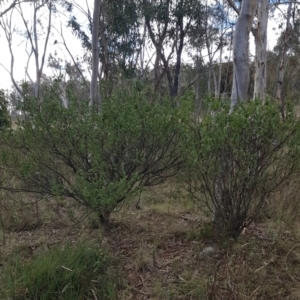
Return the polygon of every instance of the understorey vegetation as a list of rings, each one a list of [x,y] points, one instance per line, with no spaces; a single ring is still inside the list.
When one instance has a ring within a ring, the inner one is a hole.
[[[57,87],[55,85],[45,92],[43,102],[39,105],[34,98],[25,98],[23,107],[24,119],[18,123],[18,130],[6,132],[3,136],[4,146],[1,153],[3,169],[9,177],[20,183],[17,187],[11,185],[11,181],[2,184],[2,188],[12,191],[34,193],[51,196],[72,198],[79,203],[97,213],[102,224],[108,224],[110,214],[129,197],[138,193],[146,186],[152,186],[162,183],[166,179],[177,174],[181,167],[183,147],[181,140],[188,111],[181,107],[172,107],[166,99],[156,102],[146,101],[146,89],[138,83],[129,92],[117,91],[102,104],[100,113],[93,107],[89,107],[88,102],[77,98],[70,90],[69,97],[70,101],[69,108],[64,108],[61,104]]]
[[[55,85],[42,91],[43,101],[39,104],[33,97],[26,97],[20,107],[22,114],[12,130],[8,124],[1,131],[0,166],[0,205],[1,211],[0,218],[3,235],[2,244],[7,245],[6,235],[10,232],[21,242],[24,238],[24,232],[33,232],[28,235],[30,246],[18,246],[16,252],[6,255],[0,287],[0,296],[4,299],[72,299],[78,295],[83,298],[114,299],[127,299],[133,295],[138,299],[151,295],[161,299],[181,299],[191,294],[191,299],[219,299],[244,293],[250,296],[253,290],[225,289],[224,285],[230,275],[233,280],[239,280],[236,270],[230,265],[239,263],[242,254],[249,270],[241,275],[246,282],[251,268],[262,269],[259,264],[252,265],[243,248],[256,233],[256,225],[268,215],[281,224],[293,219],[300,209],[296,201],[300,156],[300,123],[294,112],[295,108],[287,103],[284,120],[277,104],[271,101],[251,101],[237,104],[231,112],[229,101],[209,98],[202,104],[205,108],[201,120],[195,120],[192,106],[193,92],[188,92],[184,97],[164,98],[151,91],[150,87],[137,81],[114,91],[101,105],[100,111],[68,89],[69,107],[62,106],[59,91]],[[258,251],[273,251],[280,241],[281,234],[262,229],[258,234],[265,242],[253,246],[252,251],[266,257]],[[290,261],[297,249],[283,249],[287,262],[278,262],[283,269],[288,264],[290,274],[296,275]],[[156,272],[173,280],[167,294],[162,284],[151,277]],[[261,290],[261,300],[273,293],[266,288]],[[156,191],[150,203],[145,200],[152,188]],[[208,268],[216,273],[213,280],[205,273]],[[215,253],[212,260],[203,265],[210,253]],[[74,232],[74,219],[82,228]],[[84,231],[84,239],[92,239],[87,243],[82,241],[81,236]],[[146,273],[152,281],[145,284]],[[246,288],[256,289],[258,282],[252,285]],[[182,267],[181,281],[176,280]],[[47,227],[52,226],[50,236]],[[288,246],[293,242],[290,236]],[[161,255],[167,255],[162,262]],[[39,239],[39,230],[43,234]],[[184,257],[183,261],[175,257]]]
[[[17,256],[11,264],[6,267],[5,272],[5,276],[0,276],[2,282],[0,295],[2,299],[14,299],[18,300],[25,299],[79,299],[85,297],[99,297],[99,299],[114,299],[116,295],[116,282],[114,276],[110,274],[108,269],[110,265],[108,256],[99,246],[89,242],[80,242],[75,246],[70,245],[66,245],[64,249],[53,249],[49,251],[40,251],[33,262],[23,262],[20,256]]]
[[[107,225],[111,213],[120,208],[126,199],[140,194],[145,187],[161,184],[167,179],[175,176],[182,179],[183,185],[192,199],[197,202],[202,212],[208,213],[213,221],[216,231],[226,235],[236,237],[257,218],[272,195],[298,171],[299,157],[299,123],[291,109],[282,121],[277,105],[271,102],[252,101],[239,104],[229,114],[229,103],[211,99],[206,100],[207,111],[201,122],[195,122],[192,118],[188,97],[180,99],[180,104],[174,107],[168,99],[153,100],[155,95],[149,95],[148,87],[137,82],[129,88],[115,91],[103,104],[100,113],[86,101],[81,101],[70,91],[68,96],[71,100],[68,109],[62,106],[55,85],[44,92],[43,101],[40,105],[32,98],[26,98],[22,106],[24,119],[18,123],[18,129],[3,131],[1,154],[1,170],[9,180],[2,180],[1,188],[9,191],[33,193],[55,197],[63,197],[74,200],[97,214],[101,223]]]
[[[279,113],[277,105],[270,101],[262,102],[257,100],[239,104],[229,114],[229,105],[212,100],[209,106],[209,111],[200,123],[192,124],[190,128],[191,136],[187,144],[185,160],[186,167],[183,178],[185,179],[187,189],[191,197],[212,219],[217,232],[228,236],[236,237],[256,219],[267,204],[272,200],[272,196],[281,189],[282,185],[288,182],[291,176],[297,172],[299,167],[299,123],[291,109],[287,114],[287,118],[283,121]]]

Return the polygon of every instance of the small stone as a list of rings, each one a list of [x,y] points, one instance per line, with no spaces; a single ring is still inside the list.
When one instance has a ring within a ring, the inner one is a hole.
[[[214,253],[214,250],[212,246],[207,246],[209,247],[205,247],[200,253],[200,257],[204,258],[205,257],[212,253],[213,251]]]

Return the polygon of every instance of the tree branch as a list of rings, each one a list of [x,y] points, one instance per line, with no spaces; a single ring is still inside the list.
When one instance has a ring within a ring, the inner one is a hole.
[[[13,85],[19,94],[20,95],[22,95],[22,92],[14,78],[14,56],[12,48],[12,12],[14,11],[11,11],[11,15],[9,19],[10,20],[9,23],[7,23],[8,21],[4,23],[0,22],[0,26],[3,28],[7,42],[8,42],[9,50],[11,56],[10,71],[9,71],[1,64],[4,68],[10,75]]]
[[[52,11],[52,1],[50,1],[48,9],[49,9],[49,14],[48,25],[46,38],[44,46],[44,50],[43,52],[41,64],[39,72],[41,76],[43,70],[45,59],[46,52],[49,40],[49,38],[51,30]]]
[[[236,5],[233,0],[227,0],[229,5],[230,5],[235,11],[239,16],[240,10]]]
[[[62,22],[61,24],[60,33],[54,26],[54,28],[58,33],[61,37],[63,41],[63,44],[68,53],[72,60],[72,61],[78,72],[82,78],[83,81],[87,88],[89,88],[89,85],[86,80],[81,70],[78,66],[74,58],[74,57],[68,47],[64,37],[62,27]]]
[[[18,1],[19,0],[14,0],[8,8],[7,8],[2,12],[0,12],[0,17],[1,17],[9,11],[15,7]]]
[[[29,74],[28,69],[29,62],[32,54],[33,54],[33,49],[31,49],[30,55],[26,49],[26,51],[28,55],[28,58],[27,63],[25,69],[26,74],[28,77],[31,83],[34,84],[34,82]]]

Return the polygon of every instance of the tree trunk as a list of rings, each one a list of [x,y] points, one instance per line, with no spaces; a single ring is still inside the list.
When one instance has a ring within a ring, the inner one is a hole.
[[[258,0],[258,8],[257,12],[258,16],[258,20],[257,27],[255,33],[255,44],[256,48],[255,65],[254,93],[254,99],[260,99],[264,101],[265,97],[266,83],[266,75],[267,53],[267,34],[268,20],[269,4],[269,0]]]
[[[184,45],[184,41],[185,33],[184,27],[183,18],[181,18],[178,20],[179,28],[179,44],[177,48],[176,46],[176,55],[177,55],[175,67],[174,78],[174,95],[171,96],[178,96],[179,76],[181,68],[181,58]]]
[[[211,97],[213,93],[212,90],[212,69],[210,68],[208,72],[207,83],[207,93],[209,97]]]
[[[40,7],[36,7],[36,3],[34,3],[34,7],[33,26],[33,38],[35,46],[34,57],[35,55],[36,74],[36,80],[34,86],[34,87],[35,96],[38,100],[40,92],[40,87],[41,77],[42,73],[40,72],[39,61],[39,46],[38,42],[37,25],[37,12],[39,8]],[[39,104],[41,101],[42,100],[39,100]]]
[[[100,13],[100,0],[94,0],[93,24],[92,33],[92,72],[90,88],[90,100],[89,105],[91,106],[96,105],[98,106],[98,110],[100,109],[101,97],[100,99],[99,89],[97,83],[99,64],[99,35]]]
[[[257,0],[243,0],[235,28],[233,40],[233,77],[230,112],[232,112],[233,108],[239,101],[243,101],[247,99],[250,75],[249,58],[249,36],[251,29],[253,20],[257,5]],[[219,221],[222,216],[224,208],[224,201],[228,197],[226,189],[223,183],[227,173],[228,173],[228,167],[230,163],[228,160],[230,156],[228,156],[226,150],[222,153],[221,164],[221,168],[220,172],[217,176],[214,185],[214,210],[213,215],[215,224],[218,225]]]
[[[276,93],[276,97],[281,106],[281,112],[283,119],[285,116],[285,104],[282,95],[283,82],[288,58],[287,53],[290,47],[290,43],[291,26],[290,22],[292,6],[292,2],[290,2],[288,7],[287,14],[286,29],[284,37],[284,44],[283,46],[281,59],[279,69],[277,84]]]
[[[215,68],[213,66],[212,73],[214,88],[214,97],[217,98],[219,97],[218,84],[217,76]]]
[[[220,54],[219,67],[218,65],[219,70],[218,75],[217,88],[215,92],[215,97],[218,98],[220,97],[221,88],[222,72],[222,62],[223,64],[222,59],[223,49],[222,40],[221,42]]]
[[[103,51],[102,55],[103,55],[101,63],[101,70],[103,73],[103,80],[107,82],[110,78],[111,73],[110,72],[111,65],[109,64],[111,56],[108,49],[108,43],[109,45],[108,39],[110,39],[106,36],[105,32],[107,28],[106,27],[107,20],[106,20],[108,17],[107,6],[103,0],[99,0],[100,4],[99,28],[100,44],[102,47]],[[105,92],[105,95],[107,95],[107,92]],[[101,3],[103,3],[102,7]]]
[[[256,0],[243,0],[240,12],[235,28],[233,43],[233,65],[234,67],[233,82],[231,100],[231,111],[238,102],[246,99],[248,95],[249,75],[250,71],[249,66],[249,35],[251,28],[254,16],[256,9]]]
[[[222,62],[223,48],[223,36],[224,28],[224,24],[222,21],[221,25],[220,42],[219,46],[220,50],[219,64],[218,69],[218,75],[217,86],[215,90],[215,96],[216,98],[220,98],[221,88],[222,70],[222,66],[223,60]],[[223,3],[224,5],[224,0]]]
[[[151,26],[151,20],[149,14],[146,12],[144,16],[145,18],[145,23],[148,30],[149,35],[152,42],[155,47],[156,51],[156,57],[154,67],[154,89],[156,90],[161,80],[161,77],[159,65],[161,60],[163,61],[165,69],[168,73],[168,62],[165,58],[162,52],[163,50],[163,44],[167,35],[167,31],[169,24],[169,16],[170,2],[171,1],[167,0],[166,5],[166,9],[164,13],[163,27],[161,31],[160,30],[157,38]],[[148,1],[144,0],[143,3],[145,7],[151,5]],[[166,64],[167,62],[167,66],[166,68]]]
[[[101,211],[97,213],[99,214],[98,215],[100,223],[103,227],[107,228],[109,225],[109,223],[110,213],[106,211],[103,212]]]
[[[196,76],[197,78],[195,84],[195,118],[198,122],[201,110],[201,106],[200,91],[200,80],[201,82],[200,75],[200,68],[202,60],[203,59],[199,59],[198,55],[197,57],[196,66]]]

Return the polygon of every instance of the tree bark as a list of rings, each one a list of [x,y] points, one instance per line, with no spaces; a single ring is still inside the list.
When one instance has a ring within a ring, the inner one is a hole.
[[[181,57],[183,49],[184,44],[184,40],[185,34],[183,27],[183,17],[180,21],[179,30],[179,45],[176,50],[177,57],[176,60],[174,76],[174,90],[173,92],[174,94],[170,96],[177,96],[178,92],[179,80],[179,76],[181,68]]]
[[[100,13],[100,4],[101,4],[100,0],[94,0],[93,22],[92,31],[92,72],[90,88],[90,100],[89,104],[90,106],[97,105],[99,111],[100,107],[101,99],[99,90],[97,82],[99,65],[99,35]]]
[[[231,100],[231,110],[239,101],[243,101],[247,98],[248,94],[248,89],[250,76],[249,59],[249,36],[257,4],[257,0],[243,0],[239,16],[236,24],[233,41],[233,68],[234,66],[233,82]]]
[[[198,55],[197,54],[196,61],[196,75],[197,77],[195,83],[195,119],[198,121],[200,115],[201,107],[200,90],[200,67],[202,60],[202,59],[198,57]]]
[[[218,74],[217,87],[215,91],[215,97],[218,98],[220,97],[221,88],[222,72],[222,66],[223,62],[222,58],[223,52],[223,37],[221,34],[220,49],[220,53],[219,64],[218,68],[219,70]],[[223,32],[223,28],[221,29]],[[223,25],[221,26],[223,27]]]
[[[267,54],[267,33],[269,10],[269,0],[258,0],[258,4],[257,15],[258,20],[257,27],[255,33],[255,44],[256,48],[255,65],[254,91],[254,99],[260,99],[264,101],[265,97],[266,83],[266,76]]]
[[[286,24],[286,28],[284,36],[284,42],[282,52],[278,75],[276,93],[276,98],[280,104],[281,106],[281,112],[283,119],[285,116],[285,105],[284,101],[282,97],[282,93],[283,83],[285,74],[286,64],[287,66],[288,57],[287,53],[290,47],[289,43],[290,39],[291,31],[291,26],[290,22],[291,16],[292,6],[292,2],[290,2],[288,7],[287,14]]]
[[[167,0],[166,4],[166,10],[164,14],[164,18],[163,27],[161,31],[159,31],[159,35],[156,39],[155,34],[151,26],[150,16],[147,11],[145,14],[145,23],[151,40],[156,49],[156,57],[154,67],[154,85],[155,89],[157,88],[161,79],[159,68],[159,64],[162,59],[163,61],[162,55],[163,57],[163,44],[165,40],[169,23],[169,16],[170,2],[171,1]],[[144,5],[146,10],[147,10],[149,5],[151,5],[148,1],[144,0],[143,3]]]

